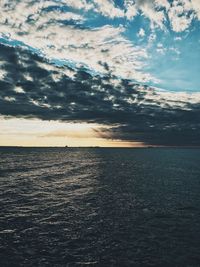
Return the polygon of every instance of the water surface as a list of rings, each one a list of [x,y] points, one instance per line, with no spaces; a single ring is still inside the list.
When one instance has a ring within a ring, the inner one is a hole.
[[[159,266],[196,267],[200,265],[200,149],[173,149],[169,148],[143,149],[114,149],[92,148],[88,149],[56,148],[0,148],[0,266],[4,267],[27,266],[41,267],[82,266],[117,266],[121,267],[132,266]]]

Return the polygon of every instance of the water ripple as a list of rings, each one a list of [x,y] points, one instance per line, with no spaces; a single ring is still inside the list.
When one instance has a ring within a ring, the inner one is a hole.
[[[136,150],[124,149],[31,149],[0,150],[0,212],[0,236],[1,266],[5,267],[9,266],[54,266],[58,267],[65,266],[177,266],[185,267],[190,266],[198,267],[200,261],[199,250],[200,230],[200,167],[198,163],[200,156],[200,150],[156,149],[151,150],[145,149]]]

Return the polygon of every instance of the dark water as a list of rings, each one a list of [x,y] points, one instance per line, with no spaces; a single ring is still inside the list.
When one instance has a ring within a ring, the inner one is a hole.
[[[0,149],[0,261],[0,267],[31,266],[51,267],[70,266],[123,266],[170,266],[185,267],[200,266],[200,150],[196,149],[76,149],[30,149],[1,149]]]

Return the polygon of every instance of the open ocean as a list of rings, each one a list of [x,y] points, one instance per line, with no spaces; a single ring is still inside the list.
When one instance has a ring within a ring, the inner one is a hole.
[[[164,148],[140,149],[80,148],[0,148],[0,267],[6,267],[31,266],[35,267],[88,266],[124,267],[128,266],[189,267],[200,267],[200,149]]]

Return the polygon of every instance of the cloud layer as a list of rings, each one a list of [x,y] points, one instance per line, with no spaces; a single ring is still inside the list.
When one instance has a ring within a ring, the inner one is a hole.
[[[181,93],[169,92],[137,84],[127,79],[120,79],[111,73],[103,76],[91,74],[83,68],[77,70],[66,67],[59,67],[50,64],[42,58],[26,50],[0,45],[1,75],[2,79],[0,83],[0,114],[7,116],[30,118],[39,118],[43,120],[52,120],[101,123],[110,127],[102,128],[99,133],[106,138],[137,141],[152,145],[200,145],[200,93]]]
[[[147,59],[151,56],[148,50],[148,47],[137,45],[126,36],[126,25],[130,22],[138,15],[149,20],[151,30],[158,28],[166,32],[168,27],[175,32],[181,32],[186,30],[191,24],[194,19],[200,20],[200,5],[198,0],[175,0],[170,3],[166,0],[125,0],[121,2],[108,0],[94,0],[88,1],[84,0],[68,1],[64,0],[38,1],[23,0],[16,1],[10,0],[0,1],[0,36],[2,42],[26,47],[38,54],[43,55],[46,59],[55,61],[60,64],[65,61],[78,67],[83,66],[88,68],[92,71],[98,73],[106,73],[105,65],[116,75],[127,79],[133,79],[139,82],[156,82],[160,81],[145,69]],[[108,22],[103,24],[99,22],[95,24],[95,22],[99,16],[112,21],[115,19],[124,19],[122,24],[116,23],[116,25]],[[144,37],[144,30],[140,30],[137,37]]]
[[[115,7],[111,1],[92,1],[89,5],[87,1],[60,1],[58,6],[57,1],[15,1],[1,2],[0,5],[1,14],[0,19],[0,34],[5,42],[28,47],[36,53],[41,54],[49,60],[53,60],[60,64],[65,61],[78,67],[84,66],[95,72],[105,73],[105,63],[111,71],[120,77],[136,79],[140,82],[146,82],[150,80],[157,80],[148,73],[143,73],[144,61],[148,57],[146,49],[135,45],[124,36],[125,28],[122,26],[104,25],[100,27],[90,27],[83,23],[87,20],[87,13],[91,10],[104,16],[114,17],[123,15],[123,11]],[[85,11],[84,15],[81,15],[81,10]]]

